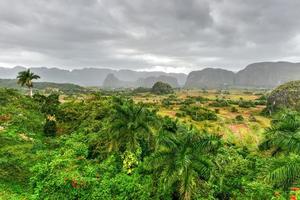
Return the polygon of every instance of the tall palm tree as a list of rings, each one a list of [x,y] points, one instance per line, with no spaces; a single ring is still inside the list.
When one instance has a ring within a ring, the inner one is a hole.
[[[112,114],[112,118],[109,133],[109,139],[111,144],[111,148],[118,151],[123,151],[128,150],[133,152],[141,145],[139,144],[143,141],[147,143],[149,148],[151,142],[152,132],[150,126],[151,120],[152,122],[154,118],[151,112],[147,109],[141,104],[136,104],[131,100],[124,100],[117,98],[114,101],[114,105],[115,113]]]
[[[300,120],[300,116],[297,112],[287,111],[280,115],[280,117],[272,122],[272,126],[266,130],[266,137],[264,141],[259,146],[260,150],[272,150],[272,156],[279,156],[272,164],[269,173],[266,177],[268,181],[277,185],[282,186],[286,189],[292,185],[295,180],[300,180]]]
[[[188,129],[185,127],[172,124],[168,119],[166,123],[159,132],[157,145],[158,145],[156,152],[151,160],[152,169],[157,171],[165,187],[166,185],[166,189],[173,188],[175,196],[179,196],[180,199],[187,200],[191,200],[199,185],[200,185],[209,179],[210,174],[212,167],[212,156],[216,151],[220,144],[219,137],[200,134],[192,128]]]
[[[18,84],[22,85],[20,86],[24,86],[24,85],[28,87],[29,91],[29,95],[31,98],[33,94],[32,90],[33,86],[33,80],[38,79],[41,77],[37,75],[30,71],[30,69],[27,70],[19,72],[17,77],[18,81]]]

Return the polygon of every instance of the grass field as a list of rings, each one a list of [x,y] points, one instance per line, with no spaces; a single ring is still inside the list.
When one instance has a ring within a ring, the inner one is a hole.
[[[238,105],[231,104],[224,106],[214,106],[212,103],[220,99],[228,101],[232,100],[235,101],[255,101],[261,97],[262,93],[258,91],[232,90],[224,92],[213,90],[204,91],[200,90],[181,90],[172,95],[171,105],[165,106],[163,102],[167,99],[170,99],[170,95],[157,96],[149,93],[141,94],[134,96],[134,101],[139,102],[148,103],[154,105],[159,108],[158,114],[162,116],[168,116],[172,118],[176,118],[179,120],[192,125],[200,129],[205,129],[209,131],[223,136],[227,140],[236,144],[245,145],[257,146],[262,136],[264,129],[270,125],[270,119],[262,114],[265,107],[264,105],[257,105],[245,108]],[[207,100],[204,102],[193,102],[188,106],[192,106],[206,108],[217,113],[216,114],[218,119],[214,121],[205,120],[199,121],[194,120],[189,116],[177,116],[176,113],[180,112],[180,108],[182,104],[189,99],[197,98],[198,96]],[[236,120],[237,116],[242,116],[244,120]],[[235,109],[233,112],[233,106]]]

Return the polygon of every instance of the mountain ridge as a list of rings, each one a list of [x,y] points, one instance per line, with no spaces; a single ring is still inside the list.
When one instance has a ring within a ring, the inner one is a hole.
[[[54,67],[50,68],[45,67],[33,68],[29,68],[35,73],[39,74],[41,77],[40,81],[60,83],[71,83],[83,86],[95,86],[102,87],[104,82],[109,74],[113,74],[119,81],[119,85],[123,85],[125,87],[136,87],[145,85],[149,88],[151,83],[156,80],[163,81],[158,77],[166,77],[167,82],[173,84],[173,87],[177,87],[177,83],[173,79],[177,79],[178,85],[179,87],[190,88],[223,88],[232,87],[273,88],[285,82],[296,80],[300,80],[300,63],[295,63],[283,61],[279,61],[277,62],[258,62],[247,65],[246,67],[236,72],[220,68],[205,68],[201,70],[196,70],[191,72],[187,75],[183,73],[168,73],[160,71],[155,71],[151,72],[145,71],[137,71],[126,69],[117,70],[106,68],[95,68],[91,67],[87,68],[68,70]],[[17,66],[13,68],[0,67],[0,78],[5,79],[15,78],[18,72],[28,68]],[[148,86],[146,83],[148,80]]]
[[[156,76],[151,76],[144,78],[140,78],[136,81],[127,81],[121,80],[113,74],[108,74],[103,83],[102,87],[107,89],[124,88],[136,88],[140,87],[147,88],[152,88],[153,85],[157,82],[162,82],[167,83],[174,88],[178,88],[180,87],[176,78],[174,77],[164,75]]]
[[[0,78],[5,79],[13,79],[17,76],[18,72],[23,70],[30,69],[35,73],[40,75],[41,77],[40,81],[44,81],[60,83],[70,83],[77,84],[83,86],[97,86],[101,87],[104,81],[108,74],[113,74],[119,79],[123,81],[135,82],[143,78],[165,76],[170,76],[176,78],[180,86],[183,86],[185,83],[187,75],[183,73],[168,73],[160,71],[150,71],[152,72],[144,71],[138,71],[123,69],[117,70],[106,68],[86,68],[69,70],[53,67],[49,68],[47,67],[27,68],[20,66],[15,67],[11,68],[0,67]]]
[[[300,80],[300,63],[296,63],[281,61],[277,62],[261,62],[253,63],[248,65],[243,69],[236,72],[231,71],[219,68],[207,68],[200,70],[190,72],[188,76],[186,81],[185,88],[225,88],[230,87],[253,88],[272,88],[289,81]],[[220,74],[220,70],[224,72]],[[206,81],[203,81],[203,77],[204,77]],[[209,73],[206,72],[209,71]]]

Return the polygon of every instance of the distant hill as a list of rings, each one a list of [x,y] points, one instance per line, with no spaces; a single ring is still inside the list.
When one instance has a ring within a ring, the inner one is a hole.
[[[178,83],[183,86],[186,80],[187,75],[182,73],[172,73],[158,72],[160,71],[154,72],[139,71],[127,70],[116,70],[101,68],[92,68],[76,69],[71,71],[57,68],[51,68],[41,67],[39,68],[30,68],[33,72],[41,76],[40,82],[41,81],[60,83],[70,83],[77,84],[83,86],[96,86],[100,87],[103,85],[104,81],[108,74],[113,74],[117,78],[122,81],[129,82],[135,82],[140,79],[143,79],[149,77],[169,76],[177,79]],[[25,70],[26,68],[18,66],[13,68],[0,68],[0,78],[5,79],[14,79],[19,71]]]
[[[273,88],[283,83],[290,81],[296,80],[300,80],[300,63],[280,62],[262,62],[248,65],[246,68],[236,73],[229,71],[221,69],[208,68],[200,71],[194,71],[189,74],[185,86],[187,88],[222,88],[230,86],[231,87],[254,88]]]
[[[146,87],[150,88],[155,82],[160,81],[168,83],[173,87],[198,88],[225,88],[229,87],[248,88],[273,88],[285,82],[296,80],[300,80],[300,63],[280,62],[262,62],[248,65],[246,68],[235,73],[227,70],[214,68],[208,68],[198,71],[190,72],[188,76],[182,73],[168,73],[156,71],[156,72],[137,71],[129,70],[116,70],[101,68],[90,68],[78,69],[70,71],[57,68],[49,68],[43,67],[30,69],[35,73],[41,76],[40,82],[70,83],[85,86],[93,86],[113,88],[140,87]],[[23,67],[18,66],[13,68],[0,68],[0,78],[9,79],[14,79],[19,71],[25,70],[25,68]],[[115,84],[113,81],[109,82],[110,79],[115,79]]]
[[[221,88],[234,85],[234,80],[235,74],[232,72],[227,70],[221,69],[220,69],[207,68],[200,71],[194,71],[190,73],[189,72],[185,86],[187,88],[208,88],[206,89],[215,88]]]
[[[108,74],[104,81],[102,85],[102,87],[106,89],[123,88],[127,88],[134,87],[134,83],[132,82],[127,81],[123,81],[119,79],[112,73],[111,73],[109,74]]]
[[[141,78],[136,81],[125,81],[121,80],[111,73],[112,74],[108,74],[103,83],[102,87],[105,88],[109,89],[110,88],[136,88],[140,87],[147,88],[152,88],[153,85],[157,82],[163,82],[168,84],[175,88],[179,88],[180,87],[178,83],[176,78],[169,76],[162,75],[157,77],[152,76],[144,78]]]
[[[161,82],[169,84],[171,87],[175,88],[179,88],[180,86],[176,78],[169,76],[162,75],[157,77],[150,76],[152,77],[143,78],[139,79],[136,83],[135,85],[138,87],[151,88],[157,82]]]
[[[246,68],[238,72],[236,76],[235,84],[239,86],[252,87],[261,87],[272,88],[279,85],[289,81],[296,80],[300,80],[300,63],[278,62],[263,62],[261,63],[256,63],[248,65]]]
[[[176,78],[179,85],[182,86],[185,84],[186,79],[187,75],[183,73],[167,73],[159,71],[148,72],[144,71],[123,70],[120,70],[113,73],[118,79],[126,81],[136,81],[139,79],[141,79],[151,77],[155,77],[166,76]]]
[[[89,91],[89,89],[82,87],[78,85],[66,83],[61,83],[43,82],[35,82],[34,85],[34,89],[40,90],[44,90],[49,89],[54,90],[61,91],[65,93],[69,93],[84,92]],[[10,88],[17,89],[21,89],[23,88],[21,86],[17,84],[17,80],[15,79],[0,79],[0,87]],[[26,88],[24,87],[23,87],[24,90]]]

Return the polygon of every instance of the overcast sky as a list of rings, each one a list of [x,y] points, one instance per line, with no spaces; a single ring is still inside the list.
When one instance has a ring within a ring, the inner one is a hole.
[[[206,67],[219,67],[233,70],[237,70],[253,62],[282,60],[296,62],[300,62],[300,0],[295,0],[0,0],[0,66],[11,67],[18,65],[30,67],[38,67],[42,66],[66,68],[101,67],[120,69],[124,68],[138,70],[160,70],[176,72],[185,72]]]

